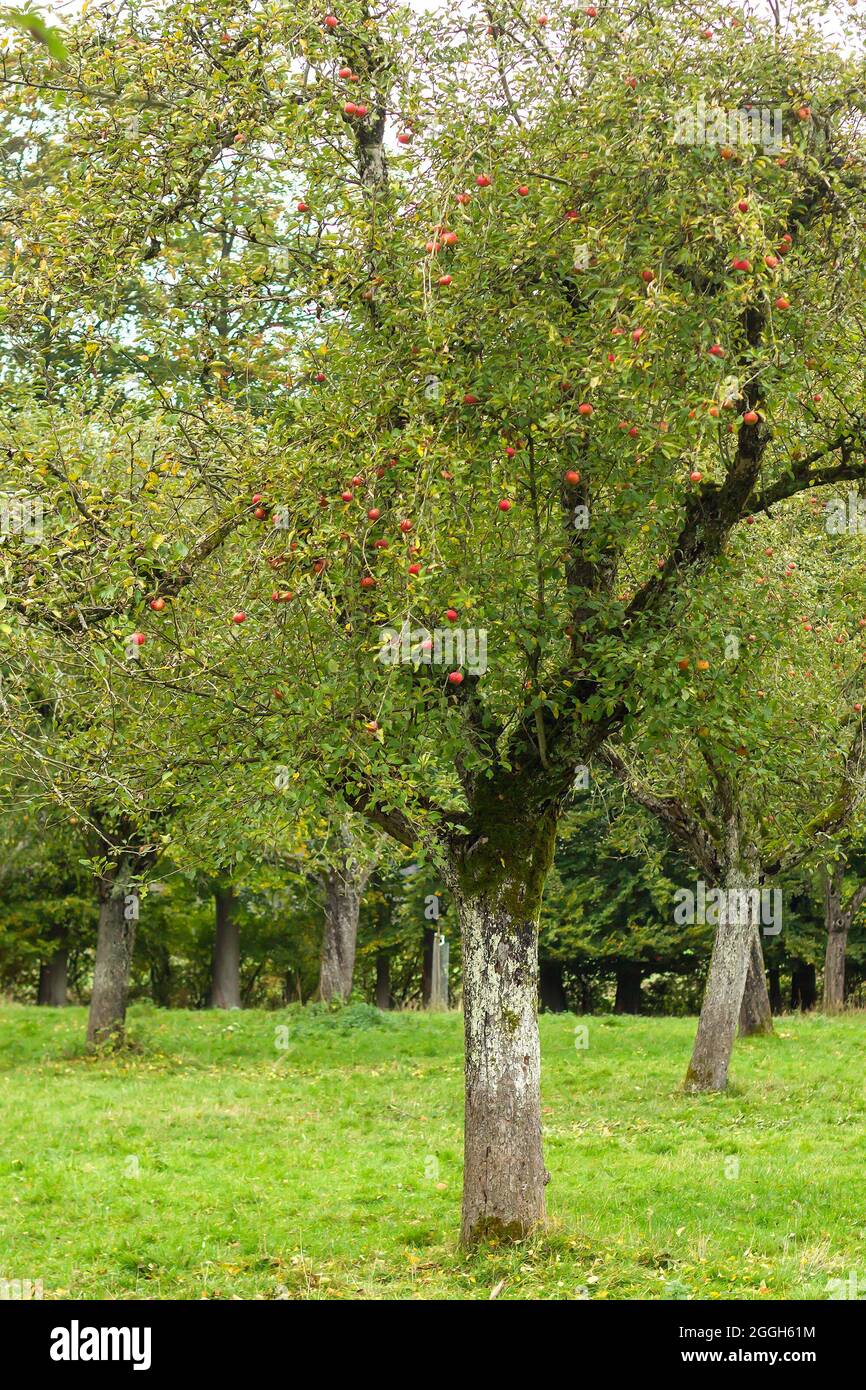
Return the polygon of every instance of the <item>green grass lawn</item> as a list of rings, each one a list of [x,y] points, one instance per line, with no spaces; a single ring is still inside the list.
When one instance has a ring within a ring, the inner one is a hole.
[[[468,1256],[457,1248],[461,1183],[462,1019],[459,1015],[380,1015],[362,1004],[335,1014],[299,1010],[222,1014],[133,1008],[130,1029],[137,1051],[95,1060],[84,1055],[85,1010],[5,1006],[0,1016],[0,1278],[42,1280],[45,1298],[490,1298],[508,1299],[827,1298],[827,1281],[855,1273],[866,1288],[866,1016],[783,1018],[774,1037],[737,1044],[730,1095],[688,1099],[679,1090],[696,1024],[691,1019],[588,1018],[588,1047],[577,1048],[574,1016],[542,1016],[543,1088],[550,1224],[548,1232],[513,1249],[487,1248]]]

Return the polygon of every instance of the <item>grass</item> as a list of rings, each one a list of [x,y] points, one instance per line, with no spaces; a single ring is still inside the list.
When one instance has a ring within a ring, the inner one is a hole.
[[[577,1047],[574,1016],[542,1016],[543,1090],[550,1221],[548,1232],[511,1249],[492,1247],[467,1255],[457,1248],[461,1180],[461,1016],[380,1013],[360,1004],[335,1014],[294,1008],[277,1013],[164,1012],[138,1005],[131,1012],[132,1053],[93,1059],[83,1053],[85,1011],[0,1007],[0,1278],[42,1280],[45,1298],[490,1299],[827,1298],[827,1279],[866,1278],[865,1017],[791,1016],[777,1021],[777,1037],[737,1044],[729,1095],[689,1098],[678,1090],[689,1055],[694,1019],[587,1018],[588,1047]]]

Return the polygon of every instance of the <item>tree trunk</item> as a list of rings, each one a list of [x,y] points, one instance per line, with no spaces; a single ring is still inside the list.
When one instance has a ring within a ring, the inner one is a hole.
[[[769,996],[772,1014],[776,1015],[782,1013],[783,1005],[780,976],[780,970],[778,966],[770,966],[768,969],[769,981]]]
[[[825,959],[823,989],[823,1008],[826,1013],[835,1013],[844,1009],[845,999],[845,961],[847,942],[847,930],[836,930],[828,932]]]
[[[87,1035],[88,1045],[121,1044],[124,1039],[126,1010],[137,920],[137,896],[128,894],[132,868],[129,856],[124,854],[98,882],[100,905],[97,944]]]
[[[866,885],[860,885],[843,907],[842,892],[846,861],[841,859],[825,872],[825,921],[827,933],[823,991],[823,1007],[825,1012],[831,1013],[841,1011],[845,1005],[845,960],[849,930],[855,916],[866,899]]]
[[[421,1001],[424,1008],[429,1008],[432,996],[434,939],[438,928],[425,926],[423,930],[421,992]]]
[[[67,1002],[67,976],[68,952],[65,946],[57,946],[49,960],[41,963],[40,969],[37,1001],[39,1005],[56,1007],[65,1006]]]
[[[642,999],[641,987],[642,971],[640,965],[635,962],[624,960],[616,966],[616,988],[614,1012],[618,1014],[640,1014]]]
[[[729,1064],[737,1028],[749,964],[752,942],[759,920],[751,890],[757,889],[758,875],[752,852],[742,858],[739,845],[740,831],[732,817],[726,828],[728,844],[727,867],[722,876],[723,901],[721,905],[695,1043],[684,1085],[688,1092],[720,1091],[726,1089]]]
[[[567,1011],[567,1000],[564,987],[563,974],[563,962],[553,960],[541,960],[539,968],[539,997],[542,1010],[546,1012],[560,1013]]]
[[[540,1051],[537,1021],[538,979],[538,923],[543,885],[553,855],[556,823],[552,812],[516,826],[503,818],[502,797],[491,786],[491,828],[464,851],[453,883],[462,934],[465,1050],[465,1108],[462,1240],[466,1245],[487,1238],[514,1240],[544,1222],[546,1173],[541,1143]]]
[[[390,1010],[392,1006],[390,987],[390,958],[386,953],[378,952],[376,958],[375,1004],[381,1010]]]
[[[323,1001],[348,1000],[352,990],[360,906],[365,886],[372,870],[372,866],[362,870],[355,857],[349,832],[344,826],[339,833],[340,848],[333,865],[323,878],[325,893],[325,919],[320,970],[319,995]]]
[[[151,994],[154,1004],[167,1009],[171,1006],[172,984],[172,968],[170,952],[164,942],[159,942],[152,948],[150,966]]]
[[[772,1014],[765,976],[763,954],[759,927],[756,925],[752,938],[748,968],[739,1018],[739,1035],[743,1037],[761,1034],[769,1034],[773,1032]]]
[[[792,966],[791,1008],[807,1011],[815,1007],[817,999],[816,970],[814,965],[797,959]]]
[[[211,1008],[232,1009],[241,1008],[240,971],[240,943],[239,928],[233,912],[238,899],[231,886],[220,885],[214,890],[215,912],[215,934],[212,967],[212,984],[210,1002]]]

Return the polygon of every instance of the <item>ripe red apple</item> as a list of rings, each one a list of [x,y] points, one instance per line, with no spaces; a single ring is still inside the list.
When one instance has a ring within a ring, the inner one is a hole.
[[[765,265],[772,270],[773,269],[777,268],[780,262],[778,257],[768,253],[764,258]]]
[[[254,515],[257,519],[262,520],[266,519],[268,515],[268,512],[266,508],[258,505],[254,510]]]
[[[588,403],[581,403],[578,407],[578,413],[583,416],[590,416],[593,412],[593,406]]]
[[[498,504],[500,511],[506,512],[511,509],[512,504],[510,500],[506,499],[501,499]]]
[[[439,277],[437,283],[443,287],[447,287],[451,285],[452,281],[452,276],[449,274],[444,274]]]
[[[688,669],[690,663],[688,658],[681,658],[677,664],[679,670],[684,671]]]
[[[863,708],[862,703],[857,702],[853,704],[854,711],[860,713]]]
[[[380,724],[375,720],[366,721],[364,726],[367,731],[371,733],[379,732]]]
[[[724,348],[717,344],[713,344],[708,350],[710,355],[719,358],[723,358],[726,354]]]
[[[460,205],[464,206],[471,201],[471,192],[465,191],[456,196],[456,200]]]
[[[363,104],[357,105],[355,114],[359,119],[363,119],[368,113],[368,108]]]
[[[479,398],[471,393],[465,393],[463,399],[463,403],[467,405],[479,404]]]
[[[370,576],[365,576],[361,578],[360,584],[363,589],[371,589],[375,584],[375,579]]]
[[[511,446],[506,446],[505,451],[506,457],[510,459],[516,456],[516,449]]]
[[[697,470],[693,470],[689,476],[691,482],[695,483],[699,483],[702,479],[702,473]]]
[[[639,432],[637,426],[632,426],[628,431],[628,435],[633,438],[638,436]]]
[[[447,608],[445,615],[448,620],[453,622],[457,620],[459,615],[457,610],[453,608]]]
[[[165,600],[161,597],[157,597],[151,601],[149,606],[153,611],[158,612],[162,611],[165,607]]]
[[[347,489],[341,493],[341,498],[344,502],[348,502],[352,500],[353,494],[351,490]]]
[[[333,31],[338,27],[338,21],[336,16],[330,14],[325,17],[324,23],[327,28]]]
[[[452,671],[448,676],[448,681],[453,685],[458,685],[462,683],[464,679],[464,677],[462,673],[458,671]]]
[[[399,524],[399,528],[402,533],[407,534],[413,529],[413,521],[404,518]]]
[[[548,21],[548,18],[546,14],[543,14],[537,17],[537,21],[538,25],[543,27],[547,25]]]
[[[411,132],[403,131],[398,133],[397,138],[398,142],[404,145],[408,145],[413,139]]]
[[[775,307],[781,311],[787,310],[790,306],[790,301],[783,296],[779,296],[775,302]]]
[[[357,114],[358,108],[355,103],[350,101],[344,104],[343,111],[347,116],[353,116]]]
[[[566,482],[572,486],[579,484],[581,475],[579,471],[575,470],[568,470],[564,475]]]
[[[808,121],[811,117],[811,108],[805,105],[798,108],[797,114],[799,119],[802,121]]]
[[[314,380],[318,383],[324,383],[327,379],[326,374],[320,371],[315,374]]]
[[[629,76],[624,79],[625,80],[625,84],[633,90],[635,90],[637,85],[637,79],[633,76]]]
[[[144,645],[146,640],[146,635],[142,632],[136,632],[132,634],[130,641],[136,646],[140,647]]]
[[[750,410],[744,413],[742,418],[743,418],[744,423],[752,425],[758,423],[759,417],[756,411]]]
[[[584,8],[584,12],[587,17],[594,18],[596,17],[598,13],[597,9],[593,4]]]
[[[232,622],[236,624],[240,624],[246,621],[246,614],[243,612],[236,612],[232,617]]]
[[[732,269],[739,271],[751,271],[751,264],[749,260],[745,258],[735,258],[732,262]]]
[[[345,66],[340,68],[338,74],[340,78],[345,79],[349,79],[352,75],[351,68]]]
[[[517,187],[517,192],[519,196],[524,197],[528,195],[530,190],[527,185],[521,185]]]
[[[636,328],[631,335],[632,340],[635,345],[639,344],[645,335],[645,329],[641,328]]]
[[[379,549],[383,549],[388,548],[388,541],[384,539],[380,538],[381,539],[376,539],[373,543],[374,548]]]
[[[491,185],[491,178],[484,174],[480,174],[475,178],[476,185],[480,188],[485,188]]]
[[[381,513],[380,509],[374,507],[368,510],[367,515],[368,518],[372,523],[379,519]]]
[[[443,245],[451,246],[456,245],[459,239],[458,235],[455,231],[450,230],[443,233],[441,239]]]
[[[652,283],[655,278],[655,274],[651,269],[647,268],[641,272],[641,277],[644,282],[648,284]]]
[[[747,200],[740,200],[737,205],[739,212],[745,214],[749,209],[749,204]]]
[[[419,575],[421,571],[421,566],[417,562],[412,564],[408,568],[408,573],[412,575]]]

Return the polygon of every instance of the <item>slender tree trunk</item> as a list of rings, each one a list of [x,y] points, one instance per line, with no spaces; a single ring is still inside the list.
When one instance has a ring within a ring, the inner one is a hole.
[[[40,969],[37,1001],[39,1005],[59,1007],[67,1005],[67,979],[68,951],[64,945],[58,945],[48,960],[41,963]]]
[[[756,925],[753,933],[750,951],[749,963],[739,1017],[739,1035],[743,1037],[761,1034],[771,1034],[773,1030],[772,1015],[764,968],[763,953],[760,936],[760,928]]]
[[[806,1011],[814,1009],[817,999],[816,970],[814,965],[797,959],[792,967],[791,1008]]]
[[[827,934],[823,990],[823,1007],[825,1012],[832,1013],[845,1008],[845,961],[849,931],[855,916],[866,899],[866,884],[861,884],[843,906],[842,893],[846,862],[842,859],[825,871],[825,922]]]
[[[392,1006],[390,987],[390,958],[385,952],[378,952],[376,958],[376,973],[375,996],[376,1006],[382,1010],[390,1010]]]
[[[352,990],[360,905],[365,887],[373,866],[362,869],[356,860],[349,831],[343,827],[338,834],[340,848],[333,866],[323,878],[325,893],[325,919],[320,971],[319,994],[323,1001],[348,1000]]]
[[[126,1008],[137,921],[137,896],[128,894],[132,871],[130,856],[122,854],[111,870],[101,877],[98,884],[100,905],[96,956],[88,1023],[87,1038],[89,1045],[120,1044],[124,1041]]]
[[[423,932],[422,959],[421,992],[421,999],[422,1005],[425,1009],[430,1007],[432,993],[433,971],[433,959],[434,939],[438,928],[425,926]]]
[[[167,947],[163,942],[159,942],[152,950],[150,967],[151,995],[154,1003],[163,1008],[169,1008],[171,1004],[172,982],[172,971],[171,956]]]
[[[539,997],[542,1010],[546,1012],[560,1013],[567,1011],[567,1000],[564,987],[563,974],[563,962],[554,960],[541,960],[539,968]]]
[[[771,966],[768,968],[769,982],[769,995],[771,1010],[774,1015],[781,1014],[783,1007],[783,1003],[781,987],[780,970],[778,966]]]
[[[210,1002],[211,1008],[232,1009],[241,1008],[240,970],[240,941],[239,928],[234,914],[237,898],[231,886],[220,885],[214,890],[215,912],[215,933],[212,968],[212,984]]]
[[[618,1014],[640,1014],[642,999],[641,987],[642,971],[640,965],[635,962],[625,960],[618,963],[616,970],[616,990],[614,1012]]]
[[[726,828],[727,867],[722,876],[723,903],[720,911],[694,1048],[685,1080],[685,1090],[692,1092],[717,1091],[726,1089],[729,1064],[737,1029],[754,935],[759,921],[752,891],[758,887],[758,874],[753,852],[744,853],[740,845],[740,829],[732,813]]]
[[[462,933],[465,1048],[465,1109],[462,1241],[468,1244],[484,1238],[516,1239],[544,1222],[546,1173],[541,1143],[540,1052],[537,1019],[538,981],[538,924],[542,887],[553,855],[556,819],[550,814],[526,825],[504,825],[499,803],[489,833],[478,837],[464,853],[453,884]]]

